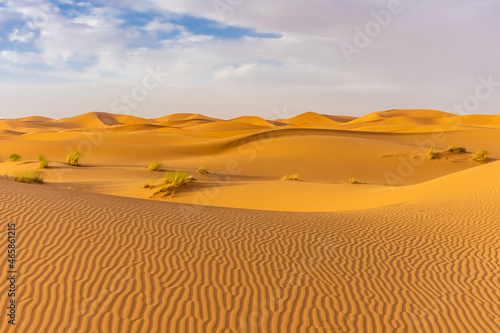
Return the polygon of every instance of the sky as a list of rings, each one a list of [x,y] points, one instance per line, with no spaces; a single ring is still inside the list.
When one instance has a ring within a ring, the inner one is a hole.
[[[371,112],[392,109],[433,109],[462,114],[500,114],[500,0],[371,0],[144,0],[140,1],[0,0],[0,119],[39,115],[58,119],[93,111],[126,114],[147,118],[154,118],[173,113],[198,113],[226,119],[253,114],[268,119],[288,118],[309,111],[325,114],[360,116]]]

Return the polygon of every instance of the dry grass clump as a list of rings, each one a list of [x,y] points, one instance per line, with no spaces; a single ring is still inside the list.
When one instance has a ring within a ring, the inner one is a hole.
[[[49,161],[44,159],[45,160],[40,160],[39,167],[40,169],[44,169],[48,167],[49,163]]]
[[[151,197],[163,192],[163,196],[169,196],[167,195],[173,196],[175,190],[181,186],[186,185],[194,179],[187,172],[177,171],[172,172],[167,172],[164,177],[163,182],[164,183],[161,187],[159,191],[155,192]]]
[[[197,173],[201,175],[208,175],[209,173],[209,171],[208,171],[202,166],[198,168]]]
[[[476,162],[480,164],[485,164],[488,159],[488,152],[485,150],[480,150],[475,153],[471,154],[471,159]]]
[[[79,160],[82,156],[82,153],[77,151],[75,151],[73,152],[68,154],[66,158],[66,160],[67,164],[75,166],[79,166]]]
[[[47,159],[44,155],[39,155],[37,159],[39,161],[43,161]]]
[[[189,176],[187,172],[175,171],[173,172],[167,172],[164,177],[164,184],[169,185],[176,187],[183,185],[186,185],[192,178],[193,177]]]
[[[11,154],[8,159],[9,162],[16,162],[20,160],[21,156],[17,154]]]
[[[466,153],[466,148],[462,147],[463,146],[454,145],[450,145],[446,151],[449,152],[456,154],[459,154]]]
[[[433,147],[431,147],[428,152],[426,156],[427,158],[433,160],[431,159],[436,159],[437,157],[437,152],[436,154]]]
[[[350,178],[348,181],[349,184],[359,184],[359,182],[354,178]]]
[[[160,170],[162,166],[162,164],[160,162],[156,161],[152,163],[147,167],[149,171],[152,171],[157,172],[155,171],[160,171]]]
[[[14,176],[14,180],[17,182],[30,183],[43,183],[44,175],[44,173],[40,171],[29,171],[27,172],[23,172],[19,173]]]
[[[168,195],[173,196],[175,190],[181,186],[186,185],[194,178],[184,171],[168,171],[163,178],[163,185],[161,185],[160,190],[154,193],[151,198],[162,192],[164,197]]]
[[[286,175],[281,178],[282,181],[299,181],[301,180],[299,176],[300,175],[294,174],[292,175]]]
[[[143,188],[150,189],[152,189],[155,185],[156,180],[152,179],[153,180],[149,180],[144,183]]]

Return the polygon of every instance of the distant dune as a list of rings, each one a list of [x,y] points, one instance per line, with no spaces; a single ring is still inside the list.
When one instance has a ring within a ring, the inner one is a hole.
[[[58,120],[40,117],[0,120],[0,220],[17,223],[19,268],[16,328],[0,320],[0,332],[500,332],[500,244],[500,115],[458,115],[432,110],[391,110],[372,113],[359,118],[310,112],[288,119],[265,119],[249,115],[225,121],[197,114],[180,113],[152,119],[98,112]],[[16,176],[43,171],[45,184],[24,184],[13,181]],[[73,151],[81,151],[80,166],[67,165],[66,156]],[[165,175],[190,176],[183,185],[164,182]],[[5,305],[9,302],[7,282],[0,285],[0,302]],[[486,160],[472,160],[472,154],[482,150],[488,151]],[[49,160],[47,168],[39,169],[39,155]],[[158,162],[158,171],[147,170],[153,162]],[[10,154],[19,154],[19,160],[8,161]],[[7,271],[5,259],[1,270]]]

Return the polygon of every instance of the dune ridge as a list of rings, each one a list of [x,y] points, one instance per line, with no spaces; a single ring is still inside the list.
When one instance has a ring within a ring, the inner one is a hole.
[[[253,116],[243,116],[228,120],[223,120],[198,114],[184,113],[173,114],[154,119],[149,119],[128,115],[123,115],[100,112],[92,112],[77,116],[58,120],[36,116],[17,119],[6,119],[0,120],[0,129],[8,130],[23,129],[44,129],[48,131],[59,130],[102,130],[125,125],[152,125],[182,129],[187,129],[205,124],[218,124],[225,126],[246,124],[250,126],[257,126],[269,129],[292,128],[329,128],[347,131],[386,132],[403,132],[411,131],[411,127],[420,126],[418,131],[430,131],[437,126],[441,126],[442,130],[453,130],[478,126],[496,128],[500,127],[500,116],[482,115],[469,115],[459,116],[440,111],[430,110],[388,110],[390,111],[374,112],[358,118],[338,115],[324,115],[313,112],[307,112],[289,119],[272,119],[266,120],[262,118]],[[219,129],[217,125],[206,127],[215,132]],[[29,130],[21,131],[29,134]]]
[[[152,119],[96,112],[59,120],[37,117],[0,120],[0,176],[0,221],[16,223],[18,245],[17,316],[16,328],[0,319],[0,332],[426,332],[500,332],[500,205],[500,129],[500,117],[481,115],[459,116],[432,110],[388,110],[358,118],[307,113],[289,119],[271,120],[250,116],[224,120],[196,114],[178,114]],[[183,171],[195,178],[166,198],[154,193],[161,188],[165,172]],[[43,184],[25,184],[12,181],[16,173],[38,171],[40,154],[49,160]],[[70,166],[64,161],[67,153],[78,150],[82,152],[81,166]],[[471,153],[488,149],[488,158],[483,165],[471,160]],[[0,284],[0,304],[8,304],[7,283]],[[457,154],[447,151],[449,145],[463,146],[467,153]],[[147,170],[152,161],[162,164],[158,173]],[[284,175],[297,175],[298,180],[282,181]],[[13,153],[21,155],[18,161],[7,161]],[[0,270],[7,271],[7,260],[1,260]],[[428,153],[431,146],[435,155],[430,159]],[[209,173],[197,173],[201,166]]]

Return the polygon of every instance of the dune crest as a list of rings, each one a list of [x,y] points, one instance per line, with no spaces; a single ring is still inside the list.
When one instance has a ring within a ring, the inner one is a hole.
[[[307,112],[300,115],[291,118],[287,120],[284,121],[287,123],[296,125],[299,124],[318,124],[334,126],[339,124],[339,122],[332,120],[325,116],[317,113],[311,112]]]

